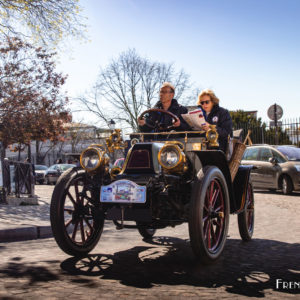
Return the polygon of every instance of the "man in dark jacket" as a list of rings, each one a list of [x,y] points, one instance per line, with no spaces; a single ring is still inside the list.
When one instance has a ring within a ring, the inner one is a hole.
[[[168,114],[161,112],[151,112],[146,119],[138,119],[138,123],[141,131],[144,132],[150,132],[154,131],[153,125],[161,124],[159,129],[157,125],[155,130],[162,131],[166,131],[167,127],[172,125],[172,129],[179,131],[186,131],[191,130],[189,126],[184,120],[180,114],[185,114],[188,112],[187,108],[179,104],[176,99],[173,99],[175,91],[174,87],[171,83],[165,82],[162,86],[160,90],[160,101],[157,102],[153,108],[157,108],[165,110],[170,112],[177,116],[180,119],[176,122],[172,123],[172,117]]]

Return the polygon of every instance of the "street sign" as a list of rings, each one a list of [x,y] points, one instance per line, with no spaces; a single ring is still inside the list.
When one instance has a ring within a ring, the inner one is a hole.
[[[267,112],[269,118],[274,121],[276,120],[276,121],[282,118],[283,114],[283,110],[281,106],[275,103],[275,104],[270,106]]]
[[[275,121],[270,121],[269,124],[270,127],[275,127]],[[278,121],[277,124],[278,127],[282,127],[282,122],[280,121]]]

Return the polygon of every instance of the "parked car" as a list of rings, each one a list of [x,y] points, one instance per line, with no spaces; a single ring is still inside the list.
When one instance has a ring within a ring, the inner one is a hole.
[[[46,165],[36,165],[34,166],[35,170],[35,183],[43,184],[45,181],[45,175],[48,168]]]
[[[45,180],[47,184],[56,184],[57,181],[61,174],[65,171],[76,166],[75,164],[57,164],[50,166],[46,172],[45,176]]]
[[[130,135],[131,140],[129,144],[122,141],[120,130],[116,129],[106,141],[106,145],[91,145],[83,151],[80,158],[81,166],[64,173],[53,191],[50,210],[50,217],[53,235],[60,248],[68,254],[76,256],[83,256],[90,252],[97,244],[103,231],[105,220],[113,220],[117,230],[128,228],[136,229],[144,239],[152,239],[157,229],[188,223],[190,243],[196,258],[205,263],[212,263],[222,254],[227,237],[229,222],[229,214],[237,214],[240,234],[243,240],[250,241],[254,230],[254,202],[252,186],[249,180],[252,166],[239,166],[240,159],[234,159],[231,166],[223,152],[217,149],[217,132],[213,125],[204,137],[199,137],[199,132],[157,132],[159,128],[169,129],[166,124],[157,124],[153,125],[153,133],[134,133]],[[122,147],[128,152],[122,170],[109,169],[109,153]],[[177,117],[169,112],[159,109],[145,111],[140,118],[148,112],[169,114],[176,121]],[[124,237],[129,235],[124,231]]]
[[[289,194],[293,191],[300,191],[300,149],[294,146],[286,146],[258,145],[256,146],[249,146],[245,152],[241,163],[244,165],[252,165],[256,167],[251,172],[251,179],[254,188],[260,188],[274,190],[282,190],[284,194]]]

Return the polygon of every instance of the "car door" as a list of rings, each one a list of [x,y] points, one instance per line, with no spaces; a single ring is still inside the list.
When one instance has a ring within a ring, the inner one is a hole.
[[[241,163],[244,165],[252,165],[256,167],[257,167],[259,162],[258,159],[259,151],[259,147],[248,147],[245,152]],[[251,180],[254,187],[260,187],[261,185],[259,178],[259,176],[260,176],[257,168],[255,168],[251,170]]]
[[[285,169],[286,164],[285,164],[287,161],[285,157],[277,150],[272,149],[272,154],[274,159],[275,158],[276,159],[276,163],[275,165],[277,169],[276,172],[276,174],[274,174],[274,183],[276,188],[280,188],[279,184],[280,186],[279,178],[283,172],[284,167]]]
[[[276,163],[269,162],[272,157],[273,159],[272,149],[268,147],[261,147],[260,149],[259,156],[258,171],[257,169],[258,174],[258,178],[261,182],[261,186],[265,188],[276,188],[277,186],[277,175],[279,171],[280,173],[280,166]]]

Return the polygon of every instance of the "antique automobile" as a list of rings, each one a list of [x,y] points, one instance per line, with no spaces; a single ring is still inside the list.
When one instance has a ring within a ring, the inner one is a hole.
[[[174,226],[187,222],[189,229],[190,244],[197,260],[207,263],[213,262],[221,255],[226,241],[229,223],[229,214],[237,214],[240,237],[245,241],[251,240],[254,228],[254,202],[252,186],[249,181],[251,166],[239,166],[246,145],[236,140],[230,160],[217,146],[218,133],[213,125],[207,133],[194,131],[179,132],[171,131],[172,127],[167,127],[161,132],[163,124],[153,124],[153,133],[134,133],[130,135],[130,141],[124,143],[118,129],[106,141],[106,145],[92,145],[83,151],[80,158],[81,167],[77,167],[67,170],[58,180],[52,196],[50,216],[53,234],[59,247],[67,254],[75,256],[84,256],[96,246],[103,230],[105,220],[112,220],[117,229],[136,228],[144,239],[152,239],[157,229]],[[125,149],[126,157],[122,169],[109,168],[109,153],[121,148]],[[178,118],[169,112],[161,111],[171,115],[175,122]],[[147,110],[140,116],[142,117],[151,110]]]

